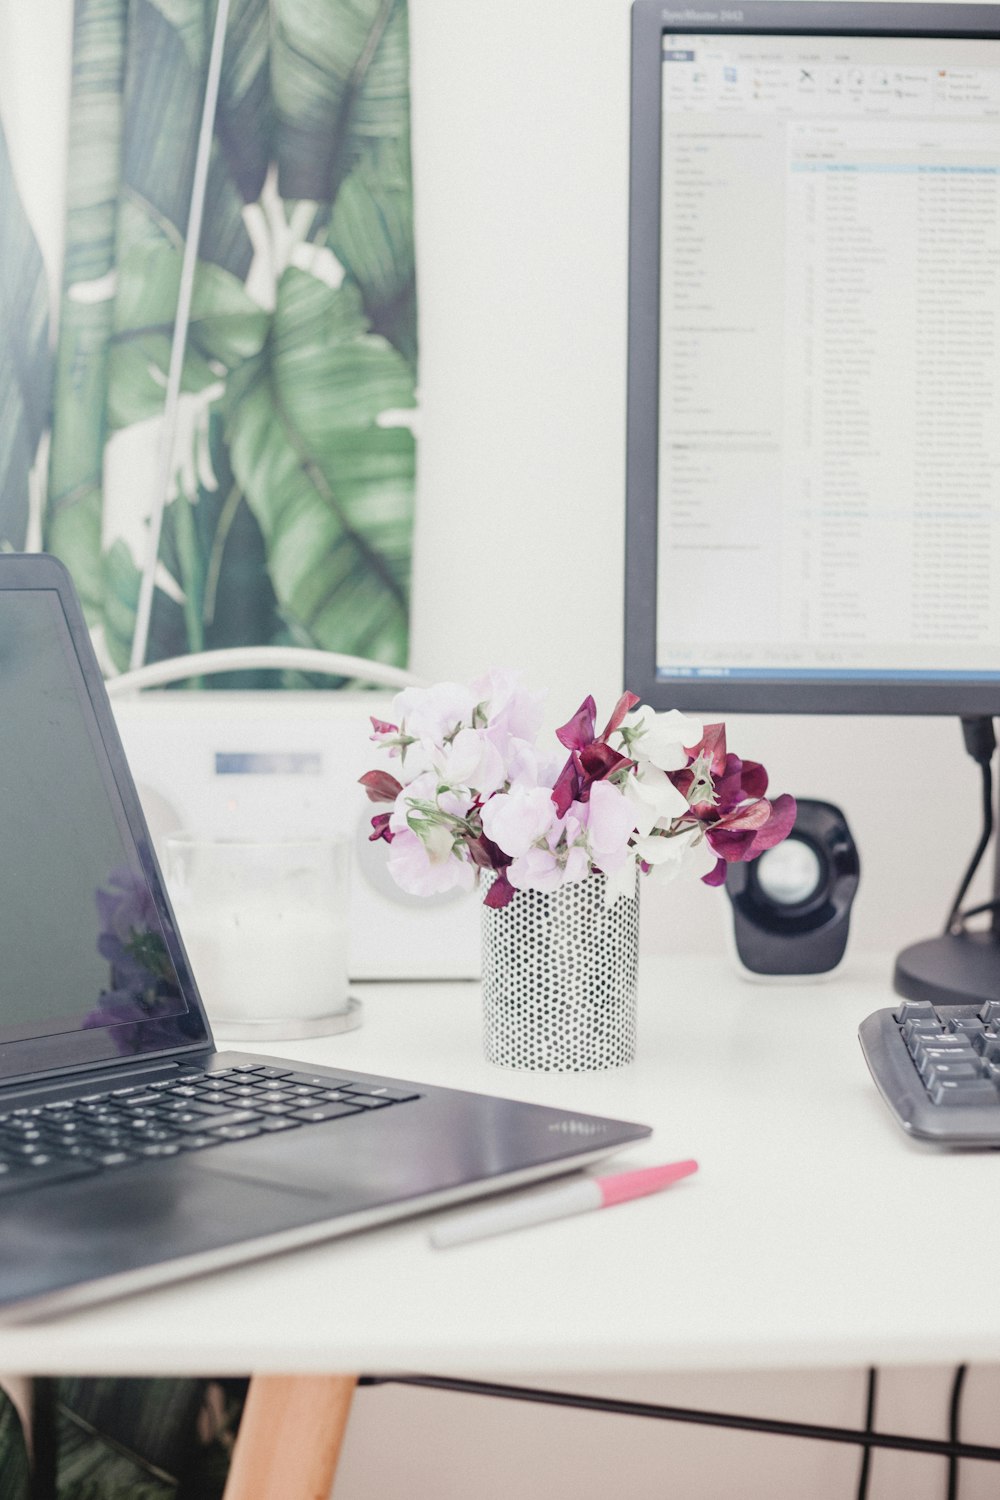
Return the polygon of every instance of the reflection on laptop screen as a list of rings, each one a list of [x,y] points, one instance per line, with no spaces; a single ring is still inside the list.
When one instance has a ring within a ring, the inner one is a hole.
[[[3,959],[0,1043],[92,1028],[115,1027],[119,1051],[142,1050],[128,1045],[128,1033],[149,1022],[184,1014],[187,1008],[138,855],[104,756],[94,753],[98,732],[57,595],[49,590],[0,593],[0,949]]]

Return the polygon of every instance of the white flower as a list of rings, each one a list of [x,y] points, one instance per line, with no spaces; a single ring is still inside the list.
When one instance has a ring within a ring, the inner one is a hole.
[[[639,765],[635,773],[627,777],[623,787],[624,795],[632,808],[637,833],[645,838],[656,826],[669,826],[676,819],[689,811],[687,800],[665,773],[649,762]]]
[[[704,735],[701,722],[676,710],[659,713],[644,705],[626,715],[622,728],[628,747],[627,753],[640,761],[644,758],[663,771],[680,770],[688,764],[688,749],[698,744]]]
[[[636,853],[641,860],[648,865],[650,878],[660,883],[672,881],[683,872],[686,876],[699,877],[709,872],[718,860],[703,837],[700,828],[693,828],[674,835],[653,835],[637,840]]]

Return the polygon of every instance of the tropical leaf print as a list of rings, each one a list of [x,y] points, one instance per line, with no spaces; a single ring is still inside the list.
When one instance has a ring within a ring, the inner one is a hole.
[[[204,0],[110,0],[78,0],[73,118],[99,126],[100,154],[80,176],[70,205],[66,287],[46,540],[74,571],[111,670],[130,663],[145,552],[146,517],[163,504],[147,660],[223,644],[291,641],[399,662],[406,661],[415,453],[406,411],[415,404],[416,335],[409,130],[406,0],[231,0],[174,432],[165,433],[164,412],[215,6]],[[167,487],[161,449],[170,440]],[[79,448],[71,441],[86,427],[91,437]]]
[[[0,126],[0,374],[0,546],[22,550],[28,534],[30,482],[43,433],[48,425],[51,394],[52,365],[49,347],[48,296],[42,257],[17,190],[4,133]]]

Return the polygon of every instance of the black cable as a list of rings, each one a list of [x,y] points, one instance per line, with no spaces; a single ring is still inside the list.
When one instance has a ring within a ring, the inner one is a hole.
[[[856,1429],[662,1405],[454,1377],[426,1375],[366,1374],[359,1377],[358,1385],[364,1387],[393,1384],[521,1401],[553,1406],[801,1438],[944,1457],[952,1456],[999,1463],[1000,1447]]]
[[[968,1366],[963,1363],[956,1367],[951,1390],[949,1422],[949,1441],[956,1446],[959,1442],[960,1409],[963,1388]],[[959,1476],[959,1458],[953,1453],[949,1456],[948,1471],[947,1500],[958,1500]]]
[[[996,739],[992,719],[987,717],[961,719],[964,740],[967,751],[979,765],[982,773],[983,829],[980,838],[952,905],[945,927],[945,934],[959,934],[963,929],[964,918],[974,913],[961,911],[962,903],[992,836],[994,823],[992,757],[996,747]]]
[[[869,1368],[867,1374],[867,1386],[865,1424],[865,1434],[872,1434],[874,1429],[875,1408],[877,1387],[877,1369]],[[857,1500],[866,1500],[869,1485],[872,1447],[870,1443],[865,1443],[862,1450],[862,1456],[858,1482]]]

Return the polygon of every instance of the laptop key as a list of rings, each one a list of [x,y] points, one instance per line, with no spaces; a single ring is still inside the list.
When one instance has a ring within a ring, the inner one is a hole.
[[[312,1122],[320,1122],[348,1115],[363,1113],[363,1109],[356,1105],[344,1103],[333,1103],[312,1107],[306,1107],[292,1111],[291,1118],[305,1123]]]
[[[181,1132],[194,1134],[210,1131],[214,1132],[222,1128],[247,1124],[259,1123],[259,1117],[256,1113],[246,1110],[232,1110],[201,1117],[196,1124],[178,1124],[176,1128]]]

